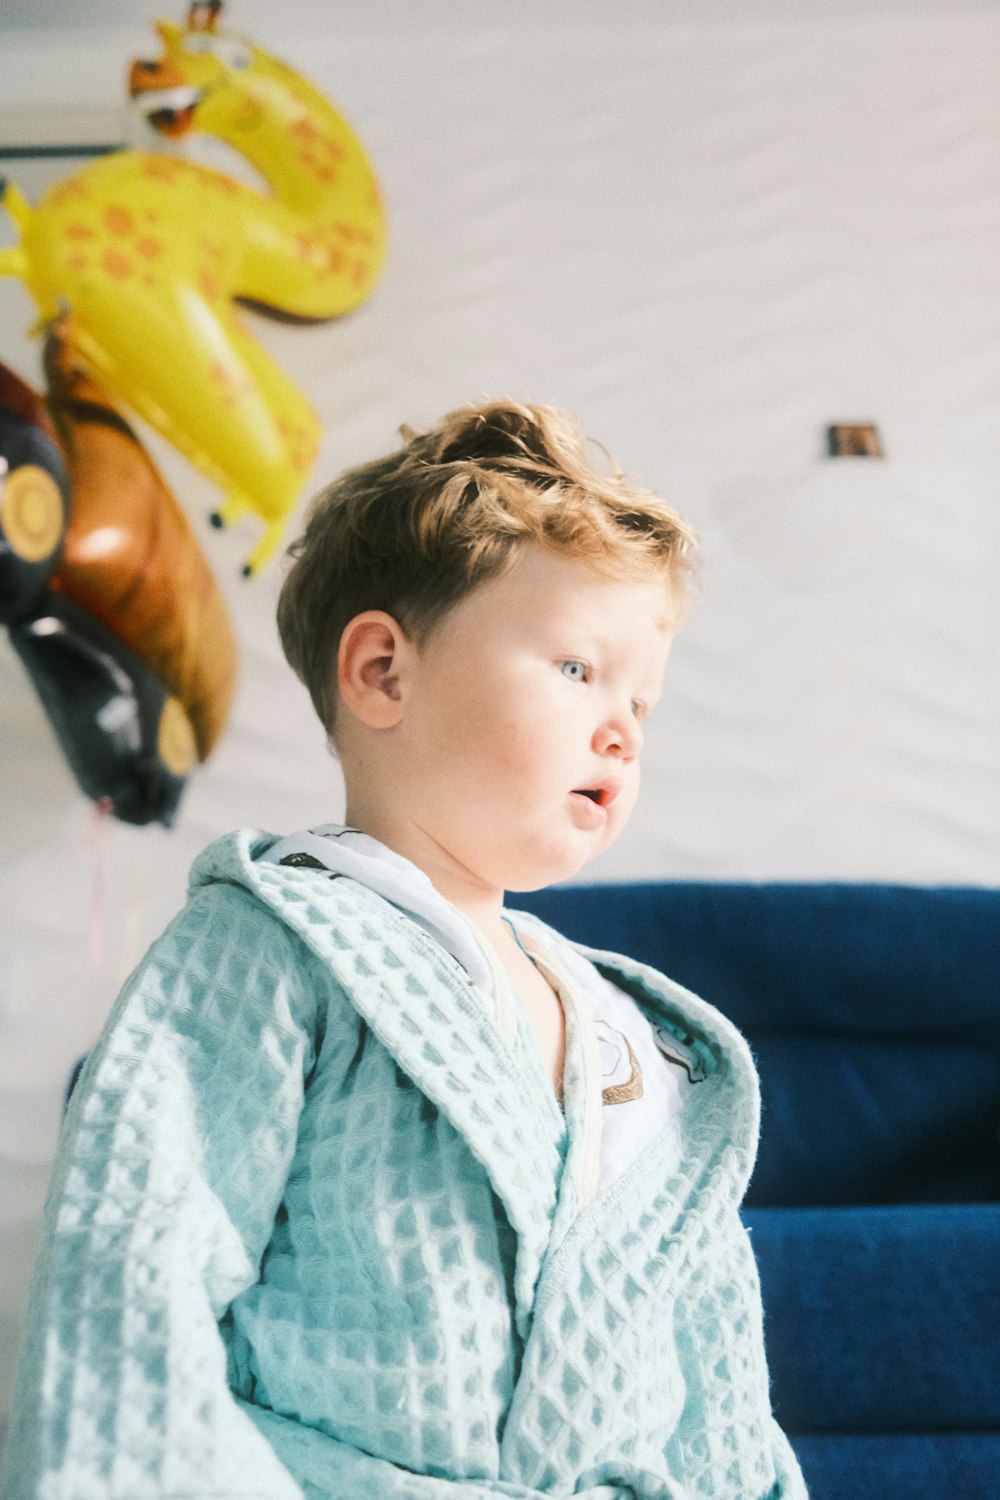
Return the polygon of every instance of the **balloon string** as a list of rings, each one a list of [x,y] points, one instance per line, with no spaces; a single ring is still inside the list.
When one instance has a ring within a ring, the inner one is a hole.
[[[141,925],[144,913],[152,857],[154,830],[148,825],[143,832],[128,905],[128,919],[120,956],[116,987],[119,991],[140,957]]]
[[[96,994],[100,985],[104,963],[107,920],[105,881],[105,851],[109,836],[112,802],[106,796],[95,803],[88,817],[85,830],[85,838],[91,849],[92,876],[89,927],[89,962],[92,990]]]

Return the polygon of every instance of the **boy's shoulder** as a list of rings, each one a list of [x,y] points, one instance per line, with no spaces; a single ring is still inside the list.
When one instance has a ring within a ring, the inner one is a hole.
[[[278,836],[258,828],[249,827],[238,829],[218,837],[205,847],[197,857],[191,867],[188,885],[190,895],[204,887],[223,882],[233,882],[253,888],[253,869],[256,861],[278,842]]]
[[[276,922],[296,934],[337,980],[354,996],[365,978],[378,979],[405,970],[425,983],[455,982],[456,971],[462,972],[452,955],[421,924],[353,871],[332,867],[313,856],[283,853],[302,840],[273,834],[258,828],[243,828],[219,838],[202,851],[191,868],[189,880],[189,904],[212,896],[214,889],[240,890],[257,905],[263,919]],[[463,975],[460,988],[467,989],[470,981]]]

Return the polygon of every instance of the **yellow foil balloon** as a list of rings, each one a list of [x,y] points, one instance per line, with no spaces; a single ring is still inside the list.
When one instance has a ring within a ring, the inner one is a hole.
[[[226,498],[215,519],[228,524],[250,508],[265,521],[264,535],[249,557],[246,571],[255,571],[273,551],[312,467],[319,441],[319,421],[307,400],[245,328],[236,304],[241,301],[283,316],[308,320],[331,319],[360,303],[377,279],[385,251],[385,223],[375,177],[358,140],[332,105],[300,76],[242,38],[215,30],[209,8],[193,7],[189,29],[156,23],[165,49],[159,60],[133,63],[129,85],[134,101],[167,136],[202,130],[227,142],[261,174],[272,190],[263,193],[214,169],[167,154],[127,151],[100,158],[53,187],[33,210],[12,186],[3,201],[20,230],[20,244],[0,254],[0,271],[22,277],[45,324],[71,312],[75,352],[110,395],[126,403],[222,488]]]

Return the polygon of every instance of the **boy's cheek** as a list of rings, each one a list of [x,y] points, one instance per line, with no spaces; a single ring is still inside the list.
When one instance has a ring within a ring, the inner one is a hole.
[[[620,809],[617,818],[610,820],[613,826],[612,837],[620,832],[630,817],[637,803],[641,781],[641,774],[637,764],[632,766],[626,776],[624,785],[616,804],[616,809]]]

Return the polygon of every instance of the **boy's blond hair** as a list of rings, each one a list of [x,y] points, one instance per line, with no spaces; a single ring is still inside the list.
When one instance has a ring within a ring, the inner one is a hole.
[[[507,573],[526,544],[532,542],[585,563],[609,578],[639,580],[660,574],[681,611],[696,549],[694,534],[675,510],[649,491],[632,487],[614,464],[610,473],[598,473],[588,459],[585,438],[573,420],[557,409],[497,401],[455,410],[427,433],[401,428],[404,445],[389,455],[345,472],[314,499],[304,532],[287,551],[292,560],[278,602],[278,625],[285,656],[306,687],[328,733],[333,734],[337,702],[336,665],[341,631],[355,615],[370,608],[389,612],[419,646],[448,611],[479,584]]]

